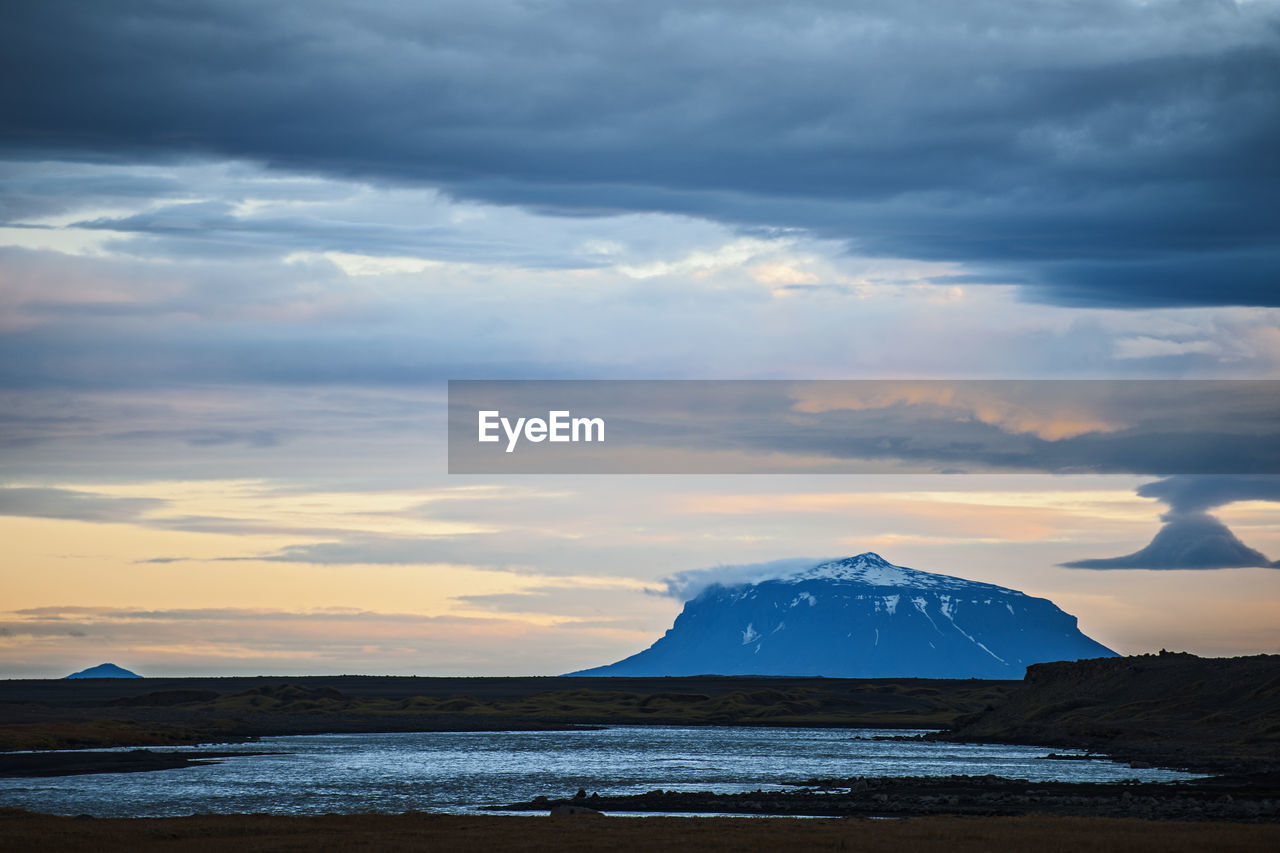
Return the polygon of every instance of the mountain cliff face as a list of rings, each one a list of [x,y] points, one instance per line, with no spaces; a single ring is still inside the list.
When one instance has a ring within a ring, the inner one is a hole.
[[[1198,772],[1236,774],[1280,771],[1280,654],[1230,658],[1200,658],[1190,654],[1161,651],[1158,655],[1145,655],[1106,660],[1048,663],[1029,668],[1024,683],[994,707],[960,718],[942,740],[1020,743],[1103,751],[1127,760],[1141,760],[1165,766],[1186,766]]]
[[[571,674],[576,675],[654,676],[698,674],[1021,679],[1028,665],[1040,662],[1116,656],[1114,652],[1079,632],[1076,619],[1047,600],[1002,587],[892,565],[872,552],[815,566],[783,578],[730,587],[712,586],[687,603],[672,628],[648,649],[616,663]]]

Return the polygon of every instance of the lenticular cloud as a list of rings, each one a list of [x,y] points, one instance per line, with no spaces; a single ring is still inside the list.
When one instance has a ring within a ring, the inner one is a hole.
[[[1095,569],[1210,569],[1256,567],[1280,568],[1280,562],[1272,562],[1265,555],[1242,542],[1222,521],[1208,513],[1208,509],[1245,500],[1280,501],[1280,477],[1215,475],[1211,476],[1175,476],[1139,486],[1138,495],[1157,498],[1169,505],[1170,511],[1161,517],[1166,523],[1146,547],[1125,556],[1079,560],[1063,564],[1069,567]]]

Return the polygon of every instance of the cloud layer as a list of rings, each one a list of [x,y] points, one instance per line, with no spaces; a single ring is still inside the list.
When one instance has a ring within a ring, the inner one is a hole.
[[[673,382],[633,381],[456,382],[449,383],[449,460],[452,473],[771,473],[791,469],[833,474],[1035,470],[1061,473],[1236,474],[1280,472],[1280,383],[1259,381],[1075,381],[1019,382],[904,380]],[[600,419],[608,428],[605,442],[533,443],[501,438],[518,417],[534,417],[557,409]],[[491,442],[476,441],[478,417],[483,410],[510,416],[504,428],[492,414]]]
[[[966,263],[966,281],[1016,283],[1038,298],[1078,305],[1280,305],[1273,277],[1280,255],[1274,141],[1280,131],[1280,11],[1271,2],[1038,2],[1033,4],[916,2],[754,4],[657,2],[401,3],[262,4],[242,2],[86,4],[50,1],[7,10],[0,52],[0,106],[6,117],[0,148],[12,157],[159,160],[188,156],[246,159],[294,171],[440,186],[455,196],[573,214],[655,211],[689,214],[752,228],[797,228],[848,242],[863,254]],[[164,232],[217,222],[226,211],[206,206],[128,220],[129,227]]]

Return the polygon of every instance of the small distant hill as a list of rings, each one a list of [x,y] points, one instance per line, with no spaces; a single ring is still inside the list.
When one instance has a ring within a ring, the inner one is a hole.
[[[64,678],[68,679],[103,678],[141,678],[142,676],[111,663],[105,663],[71,674]]]

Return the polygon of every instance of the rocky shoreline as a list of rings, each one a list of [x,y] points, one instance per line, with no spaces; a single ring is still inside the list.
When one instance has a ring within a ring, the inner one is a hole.
[[[630,796],[602,796],[581,791],[569,798],[538,797],[531,801],[494,807],[495,811],[539,811],[557,813],[615,812],[685,814],[735,814],[844,817],[914,817],[944,815],[986,817],[1034,815],[1130,818],[1166,821],[1280,822],[1280,774],[1245,777],[1218,777],[1179,783],[1092,783],[1030,782],[991,776],[864,778],[806,781],[794,789],[724,794],[657,790]]]

